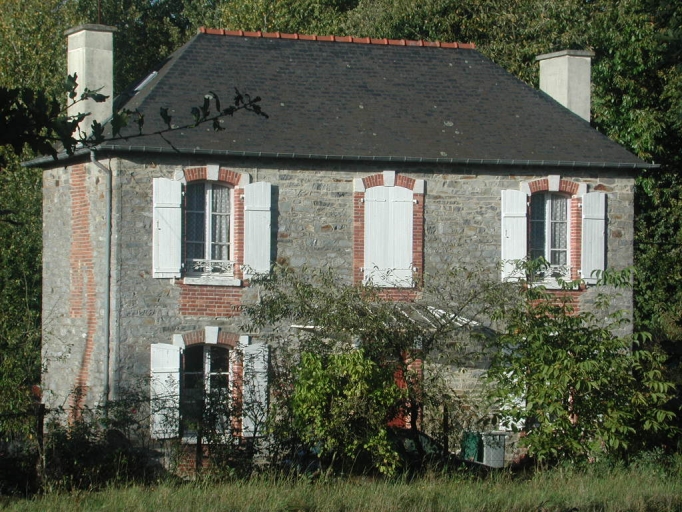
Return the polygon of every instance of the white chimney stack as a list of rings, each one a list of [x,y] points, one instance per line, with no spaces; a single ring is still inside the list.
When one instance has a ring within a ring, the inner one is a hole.
[[[537,56],[536,60],[540,62],[540,89],[562,105],[589,122],[590,118],[591,76],[591,59],[594,55],[593,51],[573,50],[566,50]]]
[[[111,117],[113,102],[113,34],[115,27],[100,25],[84,24],[65,31],[68,42],[67,66],[69,75],[77,74],[77,100],[86,88],[108,96],[105,102],[100,103],[90,100],[79,102],[68,109],[68,115],[76,115],[80,113],[90,113],[80,125],[80,129],[89,135],[89,131],[93,120],[103,123]]]

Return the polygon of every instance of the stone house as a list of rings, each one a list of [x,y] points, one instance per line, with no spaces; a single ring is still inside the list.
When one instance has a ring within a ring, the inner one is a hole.
[[[231,394],[266,405],[268,347],[238,327],[241,305],[251,299],[249,273],[267,271],[275,259],[293,266],[331,266],[347,283],[371,280],[397,300],[413,300],[420,292],[415,283],[452,265],[486,264],[494,269],[498,262],[542,255],[553,264],[548,286],[558,276],[586,279],[587,286],[575,294],[578,304],[590,303],[594,270],[633,264],[633,191],[636,171],[649,166],[589,126],[590,53],[569,50],[539,57],[542,91],[532,89],[483,56],[471,44],[203,30],[118,101],[116,107],[145,113],[144,136],[113,139],[60,160],[42,159],[32,163],[44,167],[43,386],[47,406],[93,404],[118,397],[123,389],[152,377],[152,393],[169,398],[170,409],[190,411],[196,388],[233,383]],[[80,86],[112,92],[112,28],[83,25],[69,32],[69,73],[77,72]],[[166,108],[172,125],[192,124],[191,107],[201,105],[205,94],[214,90],[228,104],[234,89],[259,96],[268,118],[243,112],[220,120],[221,132],[205,125],[159,134],[167,126],[157,113]],[[181,426],[177,415],[152,421],[153,437],[178,437]],[[259,418],[244,413],[230,422],[242,435],[257,435]],[[106,122],[114,106],[111,101],[87,107],[91,117]],[[514,278],[512,265],[502,267],[501,279]]]

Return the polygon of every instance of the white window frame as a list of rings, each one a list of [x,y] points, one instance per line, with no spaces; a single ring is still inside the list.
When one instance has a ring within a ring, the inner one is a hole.
[[[542,250],[542,256],[550,266],[547,269],[539,273],[537,277],[542,278],[542,284],[550,286],[558,286],[558,279],[566,280],[570,280],[571,274],[571,235],[572,231],[571,218],[571,208],[572,198],[564,194],[546,191],[532,194],[530,199],[529,234],[528,238],[529,243],[528,253],[533,257],[533,251],[538,248],[533,248],[533,223],[542,223],[544,234],[544,247]],[[556,223],[552,218],[552,205],[558,200],[562,200],[566,202],[566,219],[559,222],[565,222],[565,231],[566,247],[562,248],[552,246],[552,226]],[[544,209],[544,217],[541,221],[533,218],[533,198],[542,198]],[[552,251],[565,251],[565,255],[566,265],[561,265],[552,264],[551,259]]]
[[[183,441],[196,441],[197,432],[195,431],[186,429],[182,415],[188,401],[186,394],[189,390],[186,386],[188,376],[193,375],[199,375],[199,372],[193,371],[191,372],[186,369],[186,362],[187,352],[200,349],[202,350],[202,369],[201,376],[204,386],[202,398],[209,397],[212,390],[211,385],[211,377],[217,376],[225,378],[227,382],[226,391],[226,400],[232,401],[233,370],[232,351],[227,347],[222,345],[205,343],[200,345],[193,345],[185,348],[182,352],[182,363],[180,369],[180,398],[179,402],[180,412],[180,423],[182,430]],[[211,349],[214,347],[225,352],[228,367],[224,372],[211,371]],[[223,419],[223,427],[229,426],[230,418],[228,417]],[[229,433],[229,427],[225,433]]]
[[[215,373],[226,377],[228,382],[226,399],[232,401],[232,413],[238,413],[241,406],[242,437],[260,437],[266,435],[265,427],[269,410],[269,346],[264,343],[252,343],[249,335],[239,336],[239,344],[235,347],[217,343],[219,328],[208,326],[205,328],[205,340],[203,344],[186,347],[181,334],[173,335],[173,344],[157,343],[150,346],[150,394],[152,401],[151,427],[150,434],[153,439],[166,439],[179,438],[182,433],[182,441],[189,443],[197,442],[196,432],[182,432],[183,425],[181,414],[183,407],[182,394],[185,389],[186,363],[183,352],[194,347],[203,347],[202,357],[203,361],[204,396],[210,393],[210,377],[214,372],[210,372],[210,347],[219,347],[228,351],[228,371]],[[236,416],[224,419],[224,425],[229,427]],[[226,441],[233,429],[229,428],[224,434]]]
[[[190,279],[195,278],[232,278],[234,274],[234,269],[236,262],[234,258],[234,251],[235,247],[234,240],[234,188],[225,184],[209,181],[187,183],[185,191],[185,206],[187,203],[189,187],[204,186],[204,242],[204,259],[192,258],[187,257],[189,244],[198,243],[187,239],[188,234],[186,229],[183,238],[183,246],[185,254],[184,262],[185,276]],[[214,215],[229,215],[227,243],[228,247],[228,260],[215,260],[211,259],[214,242],[212,238]],[[214,187],[220,187],[228,190],[229,200],[229,211],[225,213],[212,211]],[[185,220],[190,213],[199,213],[201,210],[189,211],[187,205],[184,210]]]
[[[577,259],[571,251],[579,250],[580,258],[580,276],[587,285],[597,284],[598,279],[597,275],[606,268],[607,220],[607,194],[599,191],[587,192],[587,186],[583,183],[578,186],[577,194],[568,197],[568,213],[567,240],[568,250],[567,259],[569,270],[572,262]],[[528,182],[523,182],[520,190],[507,189],[501,191],[501,257],[502,261],[501,276],[503,281],[513,281],[526,278],[518,264],[519,260],[524,260],[528,257],[530,249],[528,242],[529,236],[529,205],[531,193]],[[582,210],[579,226],[574,225],[573,201],[581,201],[579,204]],[[537,283],[552,288],[559,288],[556,278],[549,276]],[[578,227],[581,232],[581,241],[579,249],[571,246]],[[539,191],[535,193],[555,193],[559,191],[559,178],[555,176],[556,186],[548,191]]]
[[[230,255],[231,269],[221,273],[200,271],[190,272],[185,267],[186,238],[184,234],[185,202],[183,198],[183,181],[160,177],[153,179],[152,272],[153,278],[184,278],[184,284],[220,286],[242,286],[242,280],[236,277],[235,265],[240,265],[241,277],[247,279],[256,274],[265,274],[270,271],[273,255],[272,218],[277,206],[272,203],[273,185],[267,182],[248,183],[248,179],[243,179],[238,186],[227,182],[212,180],[201,181],[201,183],[215,183],[230,189],[230,245],[232,251]],[[243,226],[238,234],[235,229],[235,217],[238,212],[243,212]],[[235,258],[241,250],[241,262]],[[240,246],[236,247],[239,239]]]

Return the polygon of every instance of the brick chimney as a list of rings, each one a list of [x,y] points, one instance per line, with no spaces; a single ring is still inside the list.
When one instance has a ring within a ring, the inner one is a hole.
[[[540,89],[562,105],[589,122],[590,118],[591,76],[591,59],[594,55],[593,51],[573,50],[564,50],[562,51],[537,56],[536,60],[540,62]]]
[[[89,100],[77,103],[67,111],[69,115],[88,112],[90,113],[79,126],[87,134],[93,120],[103,123],[111,117],[113,101],[113,34],[115,27],[101,25],[85,24],[70,29],[65,32],[68,42],[67,66],[69,75],[77,74],[78,87],[77,92],[79,98],[84,89],[96,90],[109,97],[105,102],[99,103]]]

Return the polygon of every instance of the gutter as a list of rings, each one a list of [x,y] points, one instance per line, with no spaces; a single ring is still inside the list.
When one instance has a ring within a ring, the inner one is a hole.
[[[334,155],[307,153],[288,153],[201,149],[178,149],[169,147],[155,146],[114,145],[107,144],[94,148],[77,150],[73,155],[69,156],[64,154],[60,155],[56,161],[51,157],[43,157],[32,160],[23,164],[27,167],[39,167],[50,163],[63,162],[86,154],[93,151],[119,153],[158,154],[222,157],[232,157],[337,161],[369,162],[412,163],[486,166],[582,168],[625,169],[654,169],[661,168],[660,164],[650,164],[643,161],[637,163],[619,162],[603,162],[547,160],[508,159],[442,158],[394,156]]]

